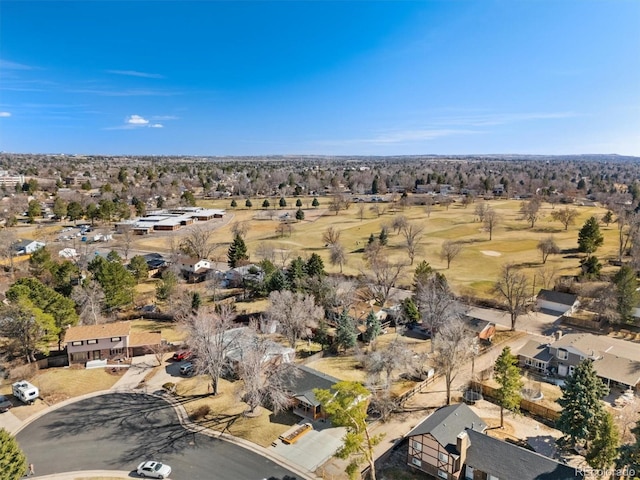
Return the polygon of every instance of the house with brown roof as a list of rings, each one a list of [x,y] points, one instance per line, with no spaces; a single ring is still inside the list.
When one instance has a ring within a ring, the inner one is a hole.
[[[131,332],[131,321],[118,322],[90,325],[75,326],[68,328],[65,334],[65,340],[69,362],[69,364],[79,364],[94,360],[125,360],[131,357],[145,354],[153,347],[161,344],[161,332]]]

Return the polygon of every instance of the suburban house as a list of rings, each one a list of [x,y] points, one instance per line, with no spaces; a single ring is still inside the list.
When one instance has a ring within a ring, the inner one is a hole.
[[[238,288],[243,286],[245,282],[261,282],[264,278],[264,273],[258,265],[252,264],[240,266],[239,267],[231,268],[224,272],[222,279],[222,285],[231,288]]]
[[[83,363],[94,360],[123,360],[148,353],[149,349],[161,344],[161,332],[132,332],[130,321],[109,323],[69,327],[65,333],[65,341],[70,365]]]
[[[536,300],[537,308],[540,310],[546,310],[563,315],[568,313],[570,314],[575,312],[579,305],[578,296],[574,294],[559,292],[552,290],[541,289],[537,296]]]
[[[574,469],[531,451],[489,436],[485,432],[487,425],[465,404],[445,406],[437,410],[407,434],[408,442],[408,465],[415,469],[422,471],[436,478],[451,480],[564,480],[581,478]]]
[[[44,247],[45,243],[40,241],[32,240],[21,240],[11,245],[16,255],[27,255],[33,253],[39,249]]]
[[[327,418],[322,408],[313,391],[315,389],[329,389],[340,380],[303,365],[296,366],[299,374],[288,378],[286,388],[290,392],[293,402],[293,412],[301,417],[314,420]]]
[[[225,345],[225,358],[231,372],[236,372],[239,365],[246,353],[253,348],[252,344],[256,338],[249,327],[239,327],[228,330],[223,333],[223,342]],[[268,340],[262,346],[262,365],[285,363],[290,363],[294,361],[295,357],[295,349],[284,346],[274,341]]]
[[[189,283],[193,283],[203,281],[213,271],[210,261],[205,259],[191,258],[183,258],[178,259],[178,265],[181,272],[184,277]]]
[[[565,377],[572,374],[577,366],[585,359],[591,359],[597,375],[609,386],[625,389],[630,388],[640,388],[640,351],[635,344],[605,336],[585,333],[566,333],[556,332],[556,341],[552,343],[542,343],[530,340],[518,351],[519,363],[521,367],[534,369],[543,374],[551,373],[556,374],[560,377]]]
[[[167,266],[167,262],[161,254],[157,253],[148,253],[143,256],[146,262],[148,270],[148,274],[149,278],[157,277],[162,270]]]

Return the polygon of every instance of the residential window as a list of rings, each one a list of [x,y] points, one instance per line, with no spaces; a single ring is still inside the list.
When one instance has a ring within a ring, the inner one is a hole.
[[[421,443],[417,441],[413,441],[412,444],[413,449],[419,452],[421,451],[422,444]]]
[[[487,478],[487,480],[501,480],[498,477],[493,475],[489,474]]]
[[[440,452],[439,451],[438,456],[439,460],[444,462],[448,462],[448,455],[446,453]]]
[[[87,359],[87,355],[86,352],[81,352],[77,353],[72,353],[71,356],[71,361],[83,361]]]
[[[111,349],[110,352],[111,355],[115,355],[122,354],[124,352],[124,348],[117,348],[115,349]]]
[[[448,477],[448,473],[444,471],[440,470],[438,470],[438,476],[441,478],[447,479]]]
[[[562,360],[567,360],[568,358],[568,353],[566,350],[560,349],[557,352],[557,357]]]
[[[98,342],[98,340],[97,339],[93,339],[91,340],[87,340],[87,344],[89,345],[93,344],[97,344]]]
[[[72,346],[81,346],[85,343],[82,341],[75,341],[71,342]]]
[[[474,468],[468,465],[466,466],[465,475],[465,480],[473,480],[474,476]]]
[[[416,458],[412,458],[412,463],[414,466],[421,467],[421,460]]]
[[[111,338],[111,342],[119,342],[121,341],[121,337],[117,336],[119,337],[113,337]]]

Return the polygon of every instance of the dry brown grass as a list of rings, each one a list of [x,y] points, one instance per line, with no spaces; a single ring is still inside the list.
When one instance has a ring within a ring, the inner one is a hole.
[[[108,372],[103,368],[89,369],[51,368],[53,369],[42,370],[33,378],[30,381],[40,389],[41,397],[46,400],[48,397],[55,396],[59,398],[58,401],[98,391],[108,390],[119,380],[120,376]]]
[[[219,394],[215,397],[209,396],[208,377],[199,376],[186,379],[177,384],[177,394],[184,400],[183,404],[187,412],[191,416],[201,407],[207,405],[210,409],[210,414],[196,423],[215,430],[242,438],[265,447],[268,446],[293,425],[297,423],[300,419],[292,413],[286,412],[274,416],[269,410],[261,408],[258,416],[247,417],[244,414],[248,407],[244,402],[238,400],[237,392],[241,386],[241,382],[231,382],[221,379],[219,386]]]
[[[179,325],[170,321],[143,319],[140,319],[132,321],[131,326],[132,331],[142,332],[161,331],[162,338],[166,339],[169,342],[182,342],[186,337],[186,333],[180,329]]]

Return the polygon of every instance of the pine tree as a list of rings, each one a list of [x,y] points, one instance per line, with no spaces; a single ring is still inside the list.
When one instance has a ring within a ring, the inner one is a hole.
[[[232,199],[231,204],[230,203],[231,208],[235,208],[237,207],[237,203],[236,199]]]
[[[556,423],[556,427],[568,437],[573,444],[586,441],[595,436],[598,425],[603,415],[603,406],[600,399],[608,394],[609,388],[597,377],[592,360],[588,359],[580,363],[576,368],[573,374],[566,379],[565,385],[561,387],[562,395],[558,402],[562,408],[561,416]]]
[[[194,312],[198,311],[202,303],[201,296],[199,292],[194,292],[192,293],[191,304],[191,308]]]
[[[500,406],[500,427],[504,427],[503,414],[504,409],[514,412],[519,412],[520,403],[522,399],[521,395],[521,391],[523,384],[518,366],[518,358],[511,353],[511,349],[508,346],[504,348],[494,364],[494,375],[496,382],[500,385],[496,392],[498,403]]]
[[[20,448],[18,443],[13,436],[8,433],[4,428],[0,428],[0,464],[2,467],[2,478],[8,480],[18,480],[24,477],[27,470],[27,462],[26,457]]]
[[[604,240],[599,228],[599,223],[596,217],[592,215],[585,223],[579,232],[578,241],[579,251],[585,253],[589,256],[593,253],[602,245]]]
[[[305,270],[308,275],[312,277],[317,276],[323,276],[325,273],[324,268],[324,264],[322,258],[316,253],[312,253],[307,262],[305,266]]]
[[[613,464],[617,457],[620,440],[619,432],[612,416],[608,411],[604,411],[596,431],[595,436],[588,449],[586,456],[587,463],[593,468],[599,470],[604,470],[608,468]]]
[[[265,209],[269,208],[270,204],[270,203],[268,199],[265,199],[262,204],[262,208],[266,208]]]
[[[286,207],[287,205],[286,199],[283,197],[281,197],[279,201],[279,206],[282,208]]]
[[[300,221],[304,220],[305,216],[304,212],[302,209],[298,209],[296,212],[295,216],[296,220]]]
[[[366,319],[366,325],[365,338],[368,343],[373,342],[382,332],[382,330],[379,318],[371,311],[368,315]]]
[[[250,208],[252,207],[252,203],[250,199],[246,199],[245,203],[245,207]]]
[[[616,468],[621,469],[626,469],[630,472],[632,469],[637,475],[640,470],[640,420],[638,420],[635,425],[630,431],[636,437],[633,443],[622,445],[619,449],[619,456],[616,464]]]
[[[383,227],[379,235],[379,240],[380,244],[386,246],[388,243],[388,233],[386,227]]]
[[[301,291],[303,287],[303,283],[306,276],[306,265],[303,259],[299,256],[291,261],[286,271],[286,275],[287,281],[290,287],[294,291]]]
[[[335,342],[338,349],[342,348],[342,349],[346,350],[355,346],[357,342],[357,333],[353,319],[348,314],[347,310],[345,308],[336,321],[337,325]]]
[[[235,268],[240,265],[249,258],[247,252],[247,248],[245,243],[241,235],[236,234],[232,243],[228,251],[228,264],[230,268]]]
[[[320,344],[323,350],[331,346],[331,338],[329,334],[327,322],[323,319],[319,321],[318,327],[315,332],[313,339],[316,343]]]
[[[317,208],[320,204],[317,198],[315,196],[312,201],[312,203],[311,205],[315,208]]]
[[[301,208],[303,206],[302,201],[299,197],[296,201],[296,207]]]
[[[638,291],[638,284],[635,270],[627,265],[623,265],[613,278],[616,290],[617,306],[617,311],[622,322],[631,323],[633,322],[632,314],[635,308],[638,304],[640,300],[640,294]]]

